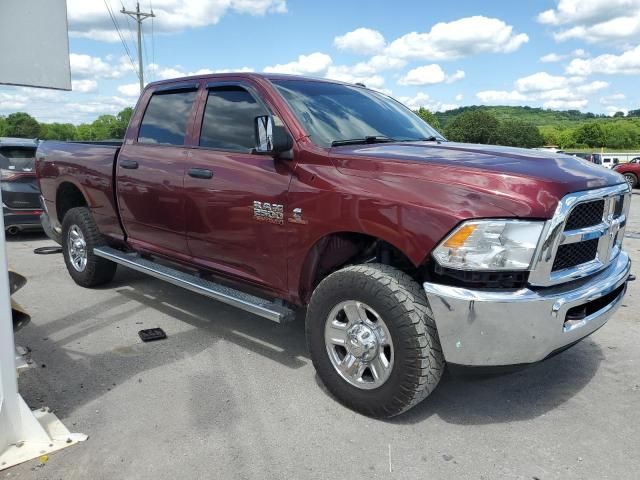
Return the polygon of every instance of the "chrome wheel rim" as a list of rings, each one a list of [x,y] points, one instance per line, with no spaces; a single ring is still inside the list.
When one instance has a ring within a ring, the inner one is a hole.
[[[72,225],[68,232],[68,250],[70,262],[76,271],[81,272],[86,268],[87,260],[87,248],[84,236],[81,230],[77,225]]]
[[[625,179],[630,187],[631,188],[633,188],[635,185],[635,178],[631,175],[626,174],[625,176],[624,174]]]
[[[342,302],[334,307],[328,316],[325,326],[325,344],[329,358],[336,372],[348,383],[360,389],[374,389],[383,385],[388,379],[393,369],[394,357],[394,349],[390,333],[383,319],[369,306],[362,302],[351,300]]]

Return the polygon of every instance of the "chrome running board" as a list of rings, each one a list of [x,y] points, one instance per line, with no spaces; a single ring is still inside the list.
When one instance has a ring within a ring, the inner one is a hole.
[[[296,317],[294,311],[286,306],[227,287],[146,259],[135,253],[126,253],[107,246],[94,249],[95,255],[149,275],[172,284],[203,295],[254,314],[279,323],[284,323],[292,320]]]

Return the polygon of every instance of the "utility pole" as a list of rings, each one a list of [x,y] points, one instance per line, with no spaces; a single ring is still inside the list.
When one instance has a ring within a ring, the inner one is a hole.
[[[153,10],[149,13],[143,12],[140,11],[139,1],[136,4],[136,11],[129,11],[125,10],[124,5],[120,12],[129,16],[135,20],[137,24],[137,43],[139,71],[140,92],[142,92],[144,85],[144,79],[142,55],[142,36],[141,38],[142,21],[150,17],[155,17]]]

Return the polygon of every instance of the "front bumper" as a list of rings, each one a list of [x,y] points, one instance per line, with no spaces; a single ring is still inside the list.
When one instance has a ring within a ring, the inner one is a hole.
[[[619,306],[626,291],[626,283],[630,274],[631,263],[627,254],[622,251],[609,267],[587,279],[556,286],[533,290],[526,288],[501,292],[474,290],[425,282],[423,286],[434,315],[444,355],[447,362],[467,366],[501,366],[532,363],[542,360],[554,352],[567,347],[587,336],[605,324]],[[588,313],[584,319],[566,321],[568,310],[585,305]]]

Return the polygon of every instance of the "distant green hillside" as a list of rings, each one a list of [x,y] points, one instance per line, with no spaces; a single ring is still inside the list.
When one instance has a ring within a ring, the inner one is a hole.
[[[564,149],[583,149],[606,148],[621,150],[631,149],[640,150],[640,110],[632,110],[625,117],[621,112],[612,117],[590,113],[583,113],[577,110],[559,111],[524,106],[467,106],[444,112],[434,113],[440,128],[445,134],[452,131],[453,119],[464,114],[472,115],[479,112],[487,114],[496,119],[499,124],[514,122],[536,126],[543,138],[546,145],[557,145]]]
[[[616,118],[590,113],[583,113],[577,110],[560,111],[524,106],[467,106],[451,110],[435,113],[443,129],[449,121],[456,116],[467,111],[480,110],[489,113],[495,117],[500,121],[509,120],[519,120],[528,122],[540,127],[543,126],[558,126],[573,127],[580,123],[597,120],[601,121],[636,120],[640,120],[638,117],[616,117]]]

